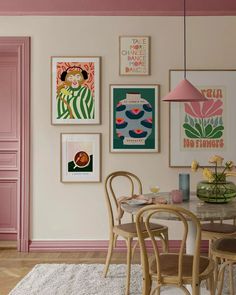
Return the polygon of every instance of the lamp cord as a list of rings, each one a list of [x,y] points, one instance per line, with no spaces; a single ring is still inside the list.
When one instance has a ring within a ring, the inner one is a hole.
[[[184,0],[184,79],[186,79],[186,0]]]

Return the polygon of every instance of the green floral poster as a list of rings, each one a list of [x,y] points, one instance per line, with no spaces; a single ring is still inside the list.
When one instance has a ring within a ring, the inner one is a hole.
[[[225,142],[225,127],[226,122],[224,118],[226,111],[226,94],[225,87],[219,86],[206,86],[204,87],[198,87],[202,93],[208,100],[204,102],[188,102],[184,103],[182,107],[181,118],[182,123],[181,134],[181,148],[191,150],[195,149],[202,150],[211,150],[216,148],[219,150],[224,148]]]
[[[236,145],[235,134],[236,118],[235,114],[236,104],[236,70],[187,70],[186,75],[187,79],[208,99],[203,102],[188,102],[170,103],[170,110],[169,114],[170,120],[169,151],[169,167],[190,167],[192,160],[198,161],[200,165],[207,166],[208,160],[212,154],[218,155],[226,159],[231,159],[236,163]],[[184,72],[181,70],[170,70],[170,90],[174,89],[179,82],[184,78]]]

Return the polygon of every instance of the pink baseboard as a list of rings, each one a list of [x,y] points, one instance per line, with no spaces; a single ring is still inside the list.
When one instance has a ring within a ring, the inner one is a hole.
[[[36,241],[30,241],[29,248],[29,252],[66,252],[89,251],[107,251],[108,247],[108,240],[68,240],[62,241],[56,240],[52,241],[48,240],[43,240],[39,241],[35,240]],[[180,240],[170,240],[169,243],[170,252],[176,252],[179,248],[180,244]],[[115,251],[120,252],[126,251],[126,245],[124,240],[119,240],[116,247]],[[201,253],[208,253],[208,241],[202,241],[201,248]],[[148,249],[151,249],[151,244],[148,240],[147,245]]]

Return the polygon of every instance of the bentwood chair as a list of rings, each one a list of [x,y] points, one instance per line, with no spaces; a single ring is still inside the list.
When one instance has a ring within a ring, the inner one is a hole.
[[[232,238],[228,237],[229,238],[224,238],[216,240],[212,245],[211,250],[211,251],[213,258],[216,262],[216,267],[215,271],[216,271],[215,279],[216,283],[216,287],[217,287],[217,283],[219,283],[218,295],[222,294],[223,283],[224,279],[224,274],[226,266],[229,266],[230,292],[231,295],[235,294],[234,286],[233,271],[233,264],[236,263],[236,238]]]
[[[205,239],[209,240],[209,254],[210,256],[211,247],[211,243],[215,240],[220,238],[231,237],[236,237],[236,221],[234,218],[233,223],[233,224],[224,223],[221,221],[220,223],[216,222],[205,223],[201,224],[202,234],[202,238]]]
[[[111,259],[113,250],[116,245],[117,237],[120,236],[124,238],[126,242],[127,248],[127,265],[126,288],[126,295],[130,294],[129,293],[130,283],[130,278],[131,260],[135,249],[137,245],[137,242],[132,246],[133,239],[137,238],[137,232],[135,223],[132,216],[132,222],[128,223],[123,223],[121,222],[123,218],[121,220],[116,218],[119,204],[118,203],[117,198],[121,196],[119,192],[126,190],[126,196],[132,196],[135,194],[142,194],[142,185],[140,180],[135,174],[125,171],[117,171],[108,175],[105,181],[105,190],[106,202],[108,210],[109,222],[109,226],[110,236],[109,245],[104,272],[104,276],[106,277]],[[162,241],[163,245],[165,251],[167,251],[168,239],[168,227],[158,224],[151,223],[150,226],[153,235],[158,237]],[[141,223],[141,231],[144,237],[148,237],[144,224]]]
[[[150,205],[139,210],[136,217],[136,223],[139,242],[141,250],[141,257],[143,276],[143,295],[156,294],[160,295],[161,286],[168,285],[172,285],[182,289],[185,294],[191,295],[185,285],[191,285],[192,289],[192,295],[200,295],[200,284],[202,280],[210,279],[210,294],[214,295],[214,280],[213,276],[214,266],[214,261],[206,257],[200,256],[201,228],[200,222],[194,214],[183,208],[171,205]],[[176,220],[180,221],[183,228],[183,234],[179,251],[178,253],[160,253],[158,244],[156,242],[155,238],[150,229],[150,221],[156,214],[155,219],[163,214],[172,214]],[[184,250],[188,233],[188,221],[192,222],[196,228],[196,233],[194,253],[193,255],[184,254]],[[151,240],[154,253],[154,258],[148,255],[141,226],[141,222],[144,222],[147,231]],[[151,291],[153,281],[157,282],[155,288]]]

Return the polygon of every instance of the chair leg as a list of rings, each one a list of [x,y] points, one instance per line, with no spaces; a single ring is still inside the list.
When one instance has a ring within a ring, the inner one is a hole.
[[[127,247],[127,269],[126,286],[126,290],[125,294],[128,295],[130,294],[130,278],[131,266],[132,250],[132,238],[128,238],[126,241]]]
[[[147,276],[145,280],[145,278],[143,278],[142,291],[142,295],[148,295],[153,294],[152,289],[152,281],[150,277],[150,275],[147,279]]]
[[[223,284],[224,278],[225,268],[227,264],[225,263],[224,262],[221,266],[220,270],[218,274],[218,279],[220,282],[218,291],[218,295],[221,295],[222,294]]]
[[[216,294],[218,285],[219,275],[220,260],[219,257],[213,256],[213,259],[215,263],[213,274],[214,282],[214,293],[212,294]]]
[[[233,263],[231,262],[229,262],[229,272],[230,286],[230,291],[231,293],[229,294],[233,295],[235,294],[234,291],[234,285],[233,270]]]
[[[193,284],[192,287],[192,295],[200,295],[200,284],[199,283],[197,284]]]
[[[215,295],[215,285],[214,278],[214,274],[213,272],[210,276],[209,281],[208,279],[209,285],[209,287],[210,295]]]
[[[110,263],[112,255],[112,251],[117,237],[113,232],[110,236],[108,251],[107,255],[106,260],[104,271],[103,274],[105,278],[107,275],[108,270]]]
[[[211,259],[212,259],[211,248],[212,243],[212,239],[209,239],[208,244],[208,258]],[[206,289],[209,290],[210,288],[210,279],[209,277],[206,281]]]
[[[161,288],[159,287],[157,287],[156,295],[160,295]]]

